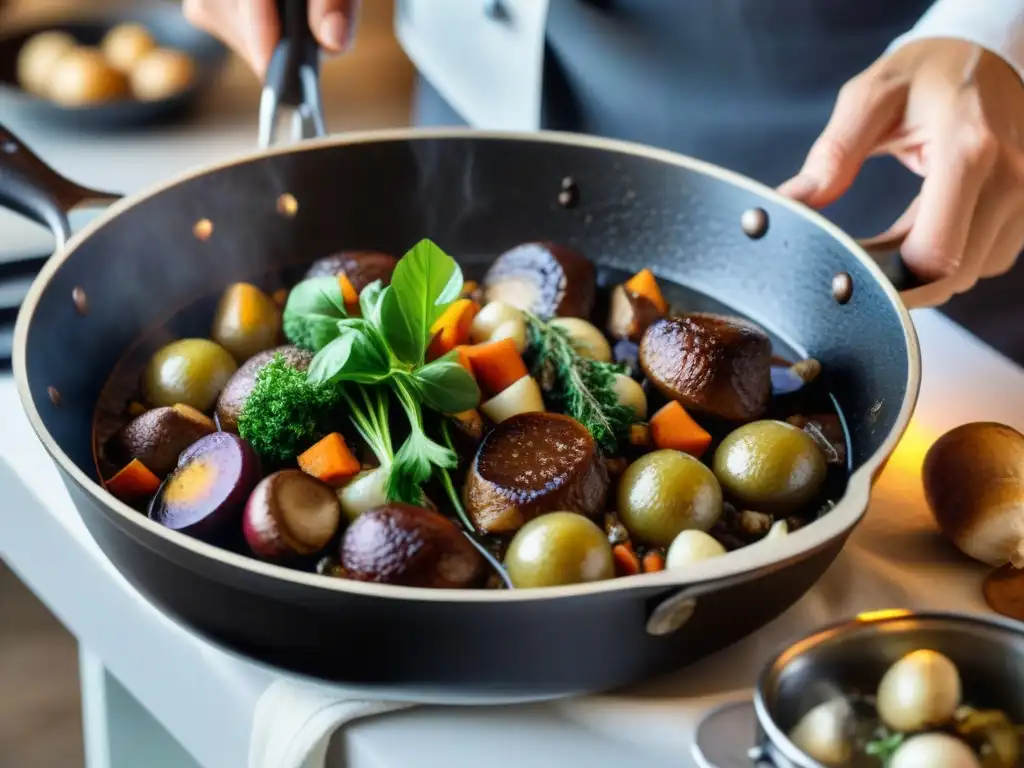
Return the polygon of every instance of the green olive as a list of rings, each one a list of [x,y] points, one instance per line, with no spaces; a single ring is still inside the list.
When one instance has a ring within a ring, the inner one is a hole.
[[[237,283],[228,287],[222,296],[217,308],[212,327],[211,338],[231,353],[237,361],[244,362],[254,355],[277,345],[280,327],[280,314],[272,299],[257,287],[248,283]]]
[[[589,519],[573,512],[560,511],[542,515],[525,524],[516,534],[510,543],[505,559],[505,567],[515,588],[543,587],[581,583],[613,578],[614,564],[610,545],[604,531]]]
[[[618,512],[621,521],[633,537],[645,543],[660,546],[669,546],[681,531],[689,529],[707,531],[717,522],[722,513],[723,499],[721,487],[710,469],[692,456],[675,450],[658,450],[643,456],[628,467],[620,481],[618,493]]]
[[[221,391],[237,368],[236,362],[230,353],[220,345],[206,339],[190,338],[172,342],[158,350],[149,360],[143,376],[144,395],[149,404],[155,407],[185,404],[204,412],[209,411]]]
[[[754,509],[783,514],[795,511],[812,500],[824,481],[827,470],[825,457],[811,436],[795,426],[780,421],[764,420],[747,424],[736,429],[725,438],[716,451],[713,461],[714,473],[725,490],[746,505]]]

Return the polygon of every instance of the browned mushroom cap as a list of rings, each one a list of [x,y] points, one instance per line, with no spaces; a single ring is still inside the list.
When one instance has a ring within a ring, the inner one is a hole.
[[[640,345],[640,364],[646,376],[663,395],[679,402],[686,408],[732,421],[746,421],[759,418],[766,410],[771,394],[770,362],[771,341],[762,329],[743,318],[705,313],[695,313],[689,315],[662,319],[651,325],[644,335]]]
[[[391,502],[361,514],[344,533],[340,549],[340,563],[347,577],[355,580],[427,588],[467,588],[478,582],[484,571],[484,560],[457,526],[450,520],[434,511],[398,502]]]
[[[501,301],[531,312],[544,319],[555,316],[588,318],[593,308],[596,296],[596,272],[592,263],[580,253],[568,247],[550,242],[533,242],[520,245],[502,254],[493,264],[484,279],[484,298],[486,302]]]
[[[464,497],[467,510],[478,528],[490,533],[506,533],[515,531],[528,521],[548,511],[570,511],[593,517],[604,509],[609,483],[607,471],[599,457],[596,444],[591,434],[582,424],[567,416],[550,413],[524,413],[505,420],[486,435],[479,448],[465,483]]]
[[[392,274],[398,262],[395,257],[385,253],[373,251],[345,251],[319,259],[312,264],[305,275],[306,279],[314,277],[345,275],[358,293],[367,285],[379,279],[386,285],[390,283]]]

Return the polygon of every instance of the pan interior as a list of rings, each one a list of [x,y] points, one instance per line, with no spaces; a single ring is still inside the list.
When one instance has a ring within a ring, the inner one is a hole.
[[[65,257],[39,292],[27,332],[26,367],[29,386],[46,429],[79,469],[94,477],[91,432],[93,407],[110,372],[146,332],[188,315],[197,324],[207,323],[214,296],[237,280],[293,280],[311,260],[344,249],[377,249],[399,254],[426,236],[467,264],[476,265],[525,240],[550,239],[577,248],[602,268],[609,281],[646,265],[673,286],[669,295],[695,309],[737,309],[772,332],[780,350],[821,360],[827,388],[846,417],[852,470],[864,463],[889,435],[902,411],[910,375],[910,343],[892,295],[835,235],[795,209],[702,169],[666,162],[661,157],[556,141],[462,136],[319,145],[251,159],[192,177],[146,196],[107,219]],[[752,239],[740,224],[745,211],[760,207],[767,213],[768,231]],[[846,304],[835,301],[831,285],[838,273],[847,273],[854,290]],[[565,207],[558,201],[564,178],[571,177],[579,192],[577,206]],[[88,312],[79,312],[71,296],[76,287],[88,296]],[[201,297],[204,311],[180,313]],[[287,193],[298,205],[282,208],[278,199]],[[60,393],[60,408],[50,405],[50,387]]]

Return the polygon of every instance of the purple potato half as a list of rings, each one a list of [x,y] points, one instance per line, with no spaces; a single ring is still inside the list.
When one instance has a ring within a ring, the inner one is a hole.
[[[225,532],[240,525],[243,506],[262,475],[259,459],[249,444],[233,433],[217,432],[200,439],[181,454],[177,468],[163,483],[150,505],[149,518],[167,527],[207,541],[216,539]]]

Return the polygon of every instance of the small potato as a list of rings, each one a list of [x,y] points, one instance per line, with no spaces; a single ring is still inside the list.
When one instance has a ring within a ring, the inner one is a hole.
[[[64,54],[55,65],[45,93],[49,98],[60,105],[70,107],[78,107],[108,102],[125,97],[128,91],[127,80],[121,72],[109,65],[101,53],[95,49],[75,48]]]
[[[642,387],[636,380],[622,374],[615,374],[613,385],[619,404],[630,407],[634,411],[635,419],[641,421],[646,419],[648,411],[647,399]]]
[[[537,382],[532,376],[524,376],[497,395],[481,404],[480,409],[486,417],[496,424],[500,423],[513,416],[524,413],[533,412],[543,412],[545,408],[541,391]]]
[[[122,23],[109,31],[104,37],[100,45],[102,52],[109,64],[126,74],[130,74],[141,59],[156,47],[156,43],[149,31],[142,25],[137,23]]]
[[[143,101],[153,101],[171,97],[187,89],[195,77],[195,64],[189,56],[182,52],[169,49],[156,49],[139,59],[131,73],[131,88],[136,98]]]
[[[17,78],[23,89],[37,95],[45,95],[50,77],[60,58],[76,47],[76,40],[68,33],[57,31],[49,31],[35,34],[20,48],[17,61]]]
[[[583,357],[602,362],[610,362],[612,358],[612,351],[609,343],[602,332],[595,326],[588,321],[575,317],[560,317],[549,321],[549,326],[560,328],[568,334],[573,345]]]

